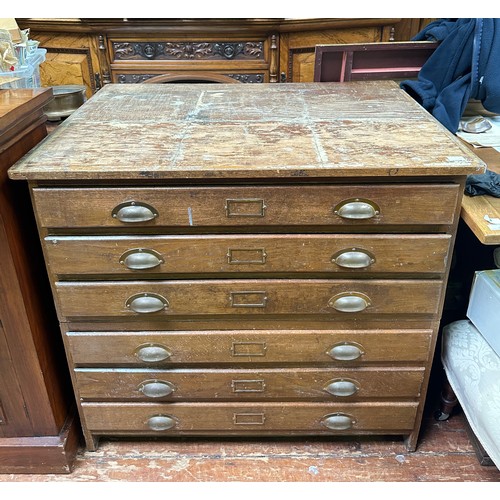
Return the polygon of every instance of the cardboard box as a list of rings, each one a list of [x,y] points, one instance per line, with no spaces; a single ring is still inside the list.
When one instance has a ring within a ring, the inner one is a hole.
[[[481,334],[496,353],[500,357],[500,269],[475,272],[475,275],[468,305],[467,316]]]

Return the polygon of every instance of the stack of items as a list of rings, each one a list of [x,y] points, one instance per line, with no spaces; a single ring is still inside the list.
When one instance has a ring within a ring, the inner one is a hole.
[[[39,65],[45,60],[46,50],[38,47],[39,41],[29,39],[29,30],[19,30],[15,19],[0,19],[0,89],[35,88],[40,86],[40,80]]]

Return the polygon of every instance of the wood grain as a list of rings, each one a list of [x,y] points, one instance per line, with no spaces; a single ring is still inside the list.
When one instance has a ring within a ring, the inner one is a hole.
[[[50,228],[126,228],[129,232],[139,228],[173,227],[177,229],[215,226],[219,228],[267,226],[313,226],[317,225],[354,227],[365,226],[452,224],[455,218],[455,209],[459,194],[459,185],[449,183],[440,185],[403,183],[399,185],[384,184],[380,185],[350,183],[337,185],[291,185],[228,187],[217,186],[203,187],[144,187],[140,188],[120,187],[92,188],[33,188],[33,195],[40,226]],[[131,202],[148,205],[157,212],[158,216],[147,222],[124,223],[112,215],[117,206]],[[361,220],[345,219],[334,213],[337,205],[358,199],[374,204],[379,209],[379,213],[370,218]]]
[[[462,175],[484,171],[484,164],[415,102],[394,84],[386,81],[345,84],[293,84],[252,86],[252,92],[242,85],[206,84],[194,85],[107,85],[52,133],[50,137],[10,171],[11,178],[38,179],[84,179],[211,178],[215,176],[235,178],[297,176],[301,177],[346,176]]]
[[[379,328],[371,331],[361,330],[291,331],[287,330],[221,331],[147,331],[143,332],[109,331],[96,332],[88,331],[71,331],[66,333],[68,348],[75,366],[143,366],[147,365],[136,356],[138,348],[145,345],[163,345],[170,354],[167,360],[153,363],[155,367],[165,367],[183,365],[213,364],[227,366],[231,364],[246,365],[256,363],[300,363],[327,364],[332,367],[356,366],[373,363],[421,363],[427,361],[432,330],[395,330]],[[335,345],[353,344],[359,346],[363,354],[357,359],[349,361],[335,361],[328,353]]]
[[[0,404],[1,408],[0,437],[0,473],[14,471],[22,472],[51,471],[69,472],[77,444],[75,438],[78,432],[71,401],[70,386],[66,383],[64,351],[57,330],[57,320],[50,296],[50,288],[43,266],[43,261],[27,186],[9,181],[6,170],[46,136],[42,107],[53,97],[50,89],[23,89],[21,90],[0,90],[0,351]]]
[[[231,400],[238,401],[255,400],[306,401],[311,400],[334,401],[350,401],[401,398],[418,398],[422,384],[424,368],[409,368],[389,369],[384,367],[365,369],[296,368],[252,369],[177,369],[173,370],[135,369],[97,369],[81,368],[75,370],[79,396],[84,400],[151,401],[218,401]],[[357,387],[356,393],[348,396],[336,396],[326,390],[333,381],[347,381]],[[148,397],[142,389],[149,381],[161,382],[162,386],[168,385],[173,392],[165,396]]]
[[[52,133],[47,142],[11,171],[12,178],[30,179],[34,204],[67,351],[87,447],[95,451],[100,435],[159,436],[147,422],[153,417],[176,428],[160,435],[260,436],[330,434],[323,423],[327,412],[356,413],[356,417],[336,416],[343,435],[403,434],[407,451],[415,451],[427,391],[465,175],[485,168],[482,162],[394,85],[386,81],[350,84],[239,85],[106,86]],[[316,250],[300,255],[299,250],[331,239],[344,243],[371,242],[381,271],[328,273],[324,263],[315,268]],[[149,244],[178,241],[165,262],[173,259],[176,273],[119,273],[109,259],[118,242]],[[364,375],[368,390],[357,399],[336,403],[316,400],[325,374]],[[179,399],[155,404],[136,397],[136,384],[144,384],[143,374],[159,380],[168,374],[181,386]],[[245,379],[231,379],[231,387],[260,392],[269,378],[269,392],[246,403],[228,389],[229,377],[243,375]],[[351,364],[333,358],[334,341],[357,356]],[[265,245],[271,244],[270,273],[256,271],[252,266],[269,258]],[[418,375],[419,389],[404,390],[407,371]],[[159,351],[164,362],[152,367],[143,354]],[[70,265],[72,248],[76,249],[81,266]],[[247,270],[228,271],[237,262],[246,262]],[[345,202],[354,219],[342,217]],[[244,246],[253,238],[260,247]],[[176,413],[166,419],[162,412]],[[376,373],[391,374],[377,379]]]
[[[362,317],[367,315],[392,314],[417,314],[423,316],[436,314],[441,294],[442,283],[438,280],[269,280],[218,280],[119,282],[56,282],[59,315],[63,317],[129,317],[148,316],[154,319],[167,319],[175,315],[198,317],[213,315],[259,316],[264,315],[328,315],[332,317],[347,315]],[[126,305],[127,301],[138,294],[153,294],[163,297],[169,304],[159,312],[138,313]],[[361,312],[349,313],[336,311],[329,301],[340,294],[362,294],[367,297],[368,306]]]
[[[194,275],[219,274],[241,275],[246,272],[254,276],[281,273],[290,276],[295,273],[303,275],[309,273],[346,273],[353,276],[376,273],[430,273],[439,274],[444,272],[451,238],[447,235],[329,235],[303,234],[299,235],[229,235],[157,236],[140,237],[136,236],[51,236],[44,238],[45,252],[48,264],[55,275],[120,275],[131,278],[143,274],[156,276],[186,274]],[[366,265],[358,268],[350,268],[337,263],[338,256],[352,252],[353,248],[367,257]],[[150,269],[135,269],[133,263],[127,264],[126,255],[146,255],[154,256]]]
[[[473,232],[480,242],[486,245],[494,245],[500,243],[500,231],[491,229],[483,217],[487,215],[492,218],[500,218],[500,199],[489,195],[480,195],[475,197],[465,196],[462,199],[462,206],[461,217]],[[475,148],[468,144],[466,145],[482,160],[487,164],[487,169],[500,175],[500,153],[493,148]]]
[[[260,402],[240,403],[90,403],[83,402],[82,407],[87,427],[97,434],[104,433],[126,434],[132,432],[137,434],[158,435],[188,433],[192,435],[198,433],[208,433],[236,435],[255,432],[263,436],[267,431],[275,434],[295,432],[307,434],[344,434],[349,431],[331,431],[322,424],[323,419],[330,414],[345,413],[354,417],[355,422],[353,426],[356,432],[399,434],[412,429],[418,404],[413,402],[329,403],[264,403]],[[152,431],[148,426],[148,420],[152,415],[171,415],[177,422],[175,428],[163,431]]]
[[[482,195],[473,197],[464,196],[462,200],[462,209],[461,216],[466,223],[474,233],[481,243],[488,245],[496,245],[500,244],[500,230],[495,230],[490,228],[490,224],[483,217],[488,216],[491,218],[500,218],[500,198],[496,198],[488,195]]]

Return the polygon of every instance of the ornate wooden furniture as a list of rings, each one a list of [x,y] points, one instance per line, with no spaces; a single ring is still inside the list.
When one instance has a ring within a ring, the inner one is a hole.
[[[100,435],[166,436],[193,435],[231,436],[392,434],[405,436],[408,451],[416,447],[466,173],[483,171],[483,164],[392,82],[359,82],[350,84],[216,85],[107,85],[59,127],[57,131],[9,171],[13,179],[28,179],[88,448],[95,449]]]
[[[45,89],[21,89],[17,90],[0,90],[0,395],[0,473],[54,473],[69,472],[76,452],[79,436],[79,427],[62,343],[57,331],[57,321],[39,242],[36,236],[36,227],[28,192],[25,187],[8,179],[6,170],[46,136],[43,107],[52,97],[52,91]]]
[[[46,85],[86,84],[89,96],[106,83],[140,83],[159,74],[181,72],[214,72],[225,75],[245,83],[312,82],[314,70],[314,52],[316,44],[333,44],[379,42],[410,39],[428,20],[391,18],[369,19],[344,18],[294,19],[108,19],[91,18],[87,19],[17,19],[21,28],[30,28],[32,38],[40,41],[42,47],[47,49],[47,62],[41,69],[42,83]]]

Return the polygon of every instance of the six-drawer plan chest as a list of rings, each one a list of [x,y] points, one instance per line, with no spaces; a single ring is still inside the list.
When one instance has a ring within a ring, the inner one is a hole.
[[[87,446],[95,451],[100,436],[195,436],[402,435],[409,451],[416,447],[439,325],[466,174],[483,172],[484,164],[393,82],[360,82],[341,84],[234,84],[106,85],[9,171],[10,178],[28,181]]]

